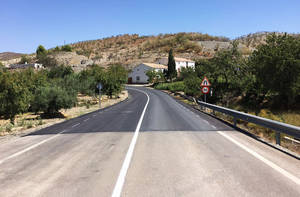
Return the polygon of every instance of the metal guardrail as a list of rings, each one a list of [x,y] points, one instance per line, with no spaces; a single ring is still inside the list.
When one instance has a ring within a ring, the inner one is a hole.
[[[284,133],[291,136],[296,138],[300,138],[300,127],[295,126],[287,124],[272,120],[253,115],[248,114],[243,112],[241,112],[223,107],[207,103],[197,100],[198,105],[214,110],[212,111],[217,111],[234,117],[234,126],[236,126],[236,120],[238,119],[253,123],[262,126],[276,131],[276,144],[280,145],[280,133]],[[191,99],[186,96],[189,100]]]

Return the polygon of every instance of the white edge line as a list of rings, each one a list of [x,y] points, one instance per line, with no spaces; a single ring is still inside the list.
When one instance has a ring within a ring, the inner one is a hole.
[[[88,118],[84,120],[84,122],[90,119]]]
[[[288,172],[272,162],[262,156],[254,151],[250,149],[244,145],[234,139],[223,132],[222,131],[218,131],[218,133],[232,142],[252,155],[263,162],[267,165],[269,166],[280,173],[294,182],[299,185],[300,185],[300,179],[297,177]]]
[[[142,121],[148,105],[150,99],[148,94],[146,92],[139,90],[135,89],[131,89],[134,90],[139,91],[143,93],[147,96],[147,102],[144,108],[138,123],[133,137],[131,141],[130,145],[125,158],[121,169],[115,186],[112,195],[112,197],[120,197],[125,180],[126,175],[131,161],[134,149],[138,136]]]
[[[71,127],[73,128],[79,125],[81,123],[78,123],[74,125]]]
[[[53,139],[57,137],[61,134],[67,131],[65,130],[62,131],[53,136],[42,141],[38,143],[33,145],[26,148],[21,151],[15,153],[1,160],[0,159],[0,164],[1,164],[8,160],[16,157],[33,149]]]

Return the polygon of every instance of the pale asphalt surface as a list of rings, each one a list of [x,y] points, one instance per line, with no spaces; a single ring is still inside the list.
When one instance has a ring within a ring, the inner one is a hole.
[[[223,133],[247,147],[282,169],[287,171],[299,179],[300,175],[300,161],[263,144],[204,114],[179,103],[165,93],[140,87],[130,87],[130,98],[126,101],[106,109],[94,112],[42,130],[27,136],[0,142],[0,196],[111,196],[130,143],[147,99],[146,94],[131,89],[138,89],[147,93],[150,99],[145,114],[122,191],[122,196],[300,196],[300,186],[289,178],[247,152],[219,133]]]

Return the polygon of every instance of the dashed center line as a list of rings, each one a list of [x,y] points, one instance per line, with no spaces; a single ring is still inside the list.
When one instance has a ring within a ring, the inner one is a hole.
[[[6,161],[8,160],[16,157],[33,149],[53,139],[57,137],[61,134],[67,131],[68,130],[64,130],[60,132],[51,137],[44,140],[40,142],[26,148],[9,156],[1,160],[0,159],[0,164],[1,164]]]
[[[83,121],[85,122],[90,119],[88,118]]]
[[[73,128],[79,125],[81,123],[78,123],[74,125],[71,127]]]

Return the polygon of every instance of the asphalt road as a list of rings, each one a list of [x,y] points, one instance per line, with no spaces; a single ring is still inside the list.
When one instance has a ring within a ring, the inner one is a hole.
[[[41,130],[23,137],[15,138],[8,140],[0,140],[0,196],[110,196],[119,193],[123,196],[300,196],[300,161],[257,141],[239,132],[217,120],[178,102],[163,92],[147,89],[143,87],[129,87],[130,96],[128,100],[114,106],[85,115]]]

